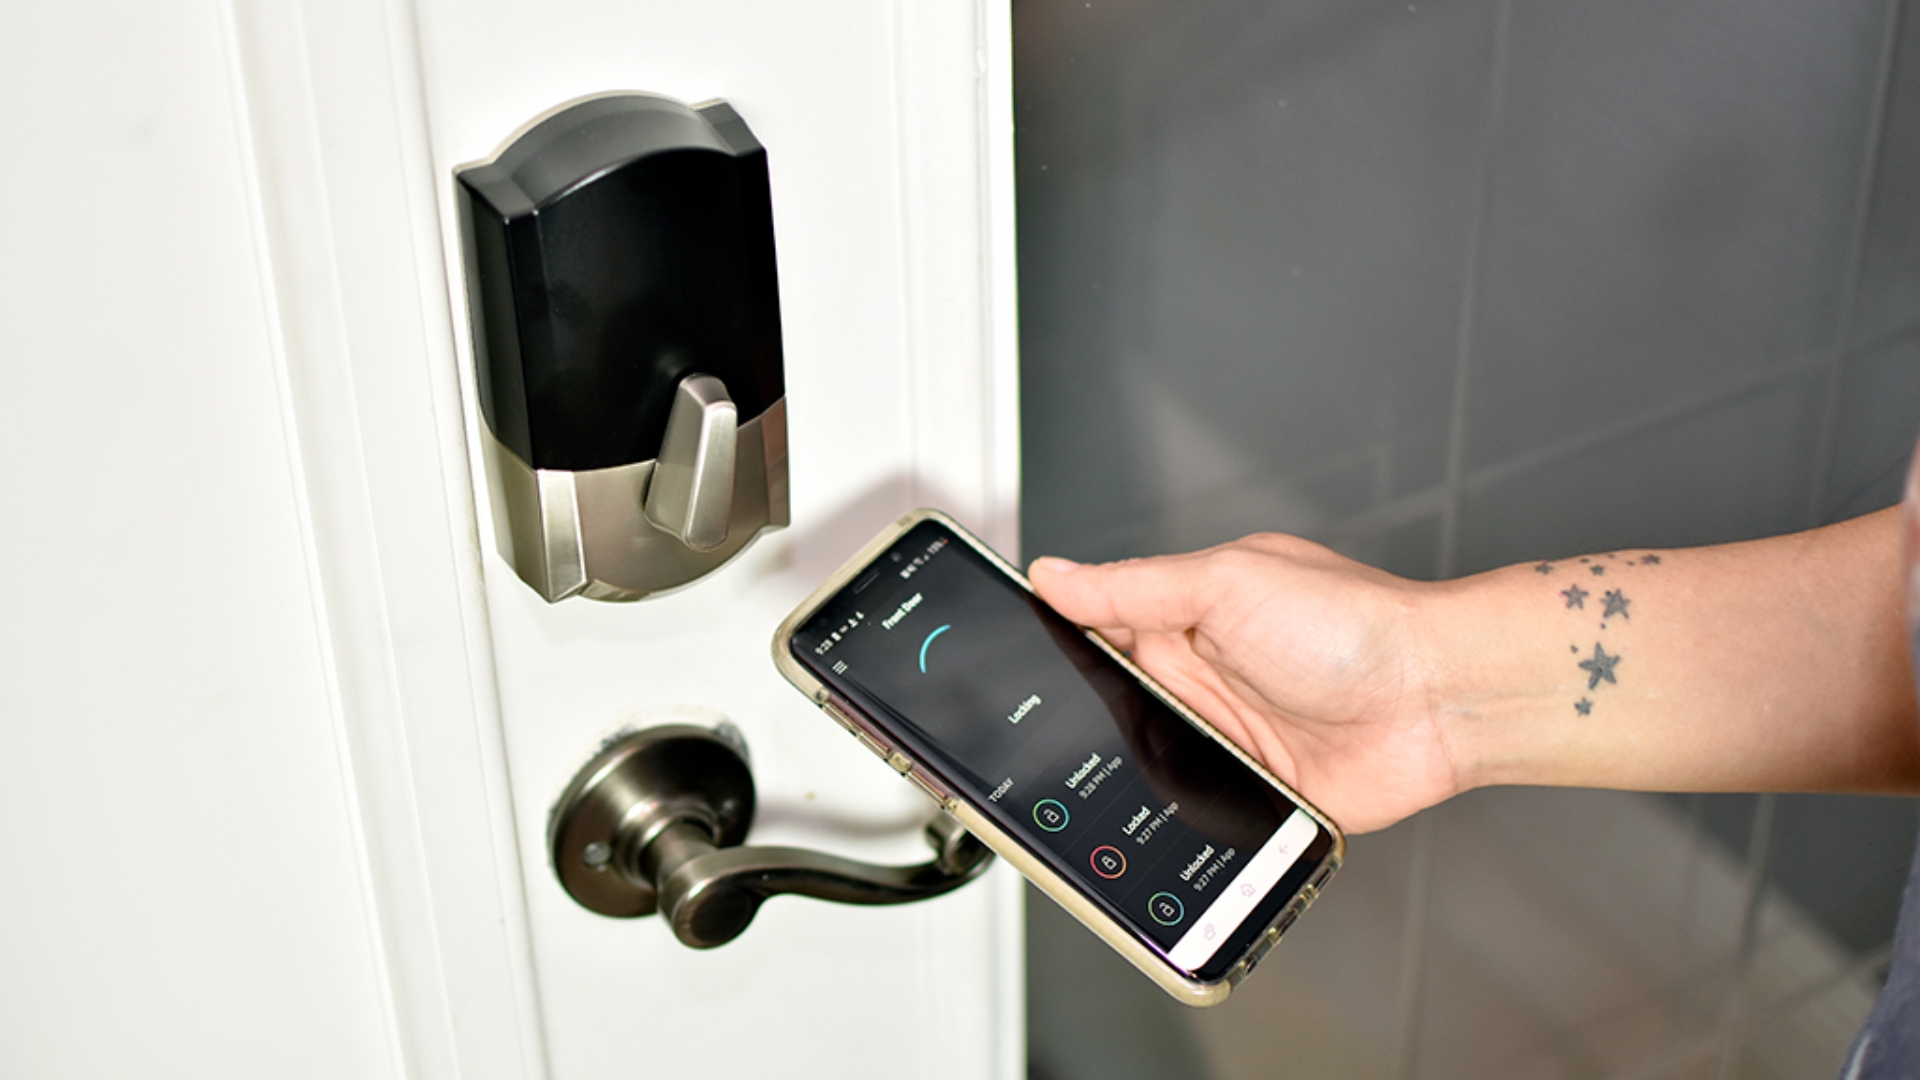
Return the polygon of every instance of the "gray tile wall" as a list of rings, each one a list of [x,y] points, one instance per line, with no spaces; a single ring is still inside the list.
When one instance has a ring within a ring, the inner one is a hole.
[[[1100,559],[1192,548],[1260,530],[1296,531],[1398,572],[1428,578],[1592,549],[1727,541],[1801,528],[1891,504],[1920,426],[1920,14],[1888,0],[1457,0],[1453,2],[1017,0],[1015,10],[1026,553]],[[1489,815],[1452,807],[1355,845],[1355,869],[1376,853],[1374,920],[1358,930],[1337,997],[1350,1022],[1326,1038],[1359,1047],[1347,1076],[1498,1075],[1488,1048],[1548,1050],[1554,1076],[1757,1074],[1753,1017],[1782,1015],[1767,949],[1776,903],[1872,977],[1915,835],[1914,807],[1898,799],[1655,799],[1699,854],[1673,864],[1674,889],[1724,870],[1755,886],[1736,903],[1733,951],[1669,975],[1693,996],[1640,995],[1657,1017],[1625,1059],[1577,1048],[1631,1008],[1463,1018],[1501,996],[1447,993],[1463,983],[1524,989],[1541,958],[1462,931],[1448,899],[1472,888],[1438,852],[1467,849]],[[1076,1029],[1047,953],[1073,932],[1035,915],[1034,1075],[1067,1080]],[[1478,901],[1555,914],[1574,935],[1599,897],[1567,897],[1550,904],[1475,894]],[[1795,987],[1795,1017],[1858,1007],[1846,983]],[[1144,1038],[1154,1006],[1132,1003],[1129,1030]],[[1163,1016],[1187,1040],[1191,1019]]]

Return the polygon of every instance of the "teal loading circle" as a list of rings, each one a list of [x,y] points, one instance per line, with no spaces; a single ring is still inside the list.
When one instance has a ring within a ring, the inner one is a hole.
[[[919,670],[923,674],[927,673],[926,659],[928,647],[937,636],[951,629],[951,624],[945,624],[932,631],[923,642],[919,655]]]

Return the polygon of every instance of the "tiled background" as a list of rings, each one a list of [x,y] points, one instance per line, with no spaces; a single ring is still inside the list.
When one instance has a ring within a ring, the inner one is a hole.
[[[1016,0],[1025,551],[1097,559],[1193,548],[1259,530],[1292,530],[1401,573],[1426,578],[1596,549],[1760,537],[1889,505],[1920,426],[1920,12],[1888,0],[1396,0]],[[1031,1039],[1035,1080],[1144,1077],[1829,1077],[1877,985],[1917,824],[1912,802],[1843,797],[1657,796],[1516,790],[1479,792],[1379,835],[1356,838],[1349,867],[1246,992],[1209,1014],[1179,1011],[1039,900],[1032,906]]]

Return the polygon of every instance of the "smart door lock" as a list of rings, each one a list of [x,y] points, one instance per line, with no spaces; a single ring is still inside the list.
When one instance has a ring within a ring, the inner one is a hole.
[[[694,107],[651,95],[624,93],[589,98],[556,111],[511,140],[493,159],[456,170],[479,397],[489,435],[486,456],[500,551],[522,579],[550,602],[577,595],[604,600],[633,600],[687,583],[725,563],[764,530],[789,523],[784,379],[769,177],[765,151],[732,108],[720,101]]]

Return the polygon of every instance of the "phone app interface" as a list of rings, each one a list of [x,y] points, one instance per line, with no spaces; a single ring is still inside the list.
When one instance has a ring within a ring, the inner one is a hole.
[[[1326,852],[1331,840],[1291,800],[1147,690],[1083,634],[936,522],[922,522],[800,627],[791,644],[795,657],[954,785],[966,788],[997,822],[1168,956],[1175,966],[1211,979],[1263,930]]]

